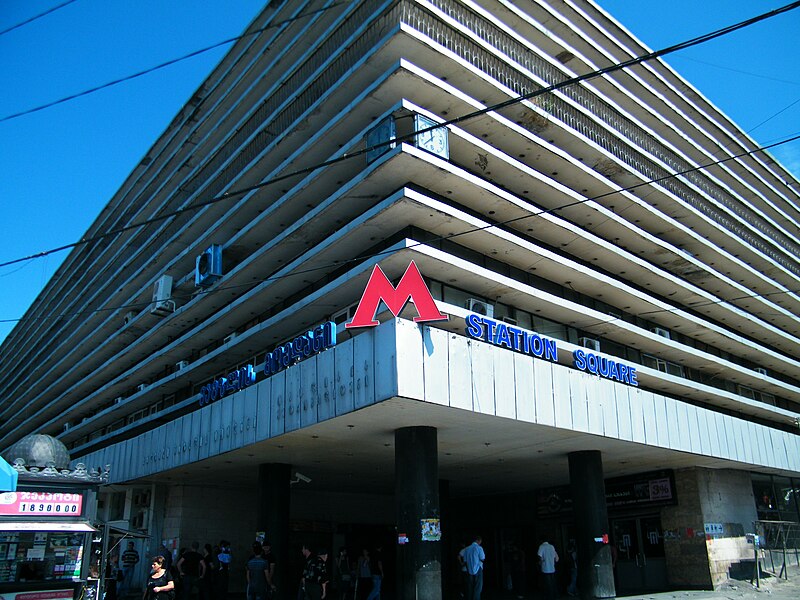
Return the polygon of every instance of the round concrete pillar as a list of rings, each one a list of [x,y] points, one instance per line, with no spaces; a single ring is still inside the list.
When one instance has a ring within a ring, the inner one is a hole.
[[[441,541],[423,541],[422,528],[424,519],[440,519],[437,441],[437,429],[432,427],[419,426],[402,428],[395,431],[395,497],[398,534],[406,534],[408,542],[397,547],[397,600],[442,600],[441,554]]]
[[[612,598],[616,597],[613,573],[611,547],[602,540],[608,540],[609,529],[601,454],[600,451],[581,451],[568,454],[571,488],[576,534],[579,596],[584,600]]]
[[[292,591],[297,583],[290,580],[288,571],[289,555],[290,486],[291,472],[291,465],[278,463],[259,464],[258,495],[257,531],[264,531],[267,539],[271,544],[271,552],[277,560],[274,582],[277,587],[277,600],[286,600],[294,597]]]

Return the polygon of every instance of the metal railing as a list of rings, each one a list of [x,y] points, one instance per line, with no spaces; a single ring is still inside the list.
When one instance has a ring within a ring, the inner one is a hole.
[[[795,565],[800,567],[800,523],[791,521],[779,521],[759,520],[754,522],[755,533],[758,537],[756,552],[757,559],[754,568],[754,578],[760,582],[760,570],[768,571],[779,578],[788,579],[788,572],[787,565],[793,555]],[[767,568],[768,564],[771,569]]]

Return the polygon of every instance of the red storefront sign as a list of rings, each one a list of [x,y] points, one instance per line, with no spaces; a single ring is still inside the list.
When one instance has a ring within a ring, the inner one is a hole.
[[[351,322],[344,324],[346,328],[374,327],[380,323],[374,317],[382,300],[396,317],[408,301],[412,301],[417,309],[419,316],[414,318],[414,322],[449,320],[448,316],[440,312],[414,261],[411,261],[396,289],[390,282],[380,267],[376,264]]]
[[[71,493],[40,491],[23,491],[21,492],[10,492],[0,493],[0,516],[28,516],[32,515],[41,516],[76,516],[82,514],[83,495],[78,493]]]

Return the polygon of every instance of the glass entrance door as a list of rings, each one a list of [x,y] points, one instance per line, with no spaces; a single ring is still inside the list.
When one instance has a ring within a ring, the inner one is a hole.
[[[627,595],[640,592],[664,590],[667,586],[663,533],[659,515],[616,519],[612,521],[613,538],[616,550],[615,586],[618,595]]]

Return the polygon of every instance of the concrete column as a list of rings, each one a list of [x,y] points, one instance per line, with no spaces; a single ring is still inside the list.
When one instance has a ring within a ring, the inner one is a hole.
[[[291,474],[291,465],[278,463],[259,464],[258,494],[257,531],[264,531],[267,539],[272,545],[271,551],[277,560],[274,582],[277,587],[277,599],[286,600],[292,597],[296,582],[292,582],[288,571],[289,559],[290,482]]]
[[[148,527],[148,532],[150,536],[149,545],[147,556],[153,556],[159,553],[161,542],[165,539],[164,530],[164,526],[167,508],[168,489],[166,485],[160,484],[153,484],[151,487],[151,502],[150,521]]]
[[[420,426],[402,428],[395,431],[395,496],[398,533],[407,534],[408,543],[397,547],[397,600],[442,600],[441,541],[422,541],[421,519],[440,519],[437,441],[437,428]]]
[[[453,524],[451,515],[450,492],[450,480],[439,480],[439,499],[440,513],[442,532],[446,531],[449,533],[453,531]],[[442,563],[442,593],[445,598],[453,598],[457,597],[457,586],[453,586],[457,573],[453,571],[456,564],[456,560],[444,560]],[[456,548],[456,542],[451,534],[447,536],[443,536],[444,541],[440,545],[440,555],[447,557],[451,557],[456,556],[460,548]]]
[[[609,529],[601,455],[600,451],[579,451],[568,454],[573,513],[575,521],[578,565],[578,585],[580,597],[584,600],[616,597],[613,573],[611,549],[609,544],[596,541],[609,533]]]

